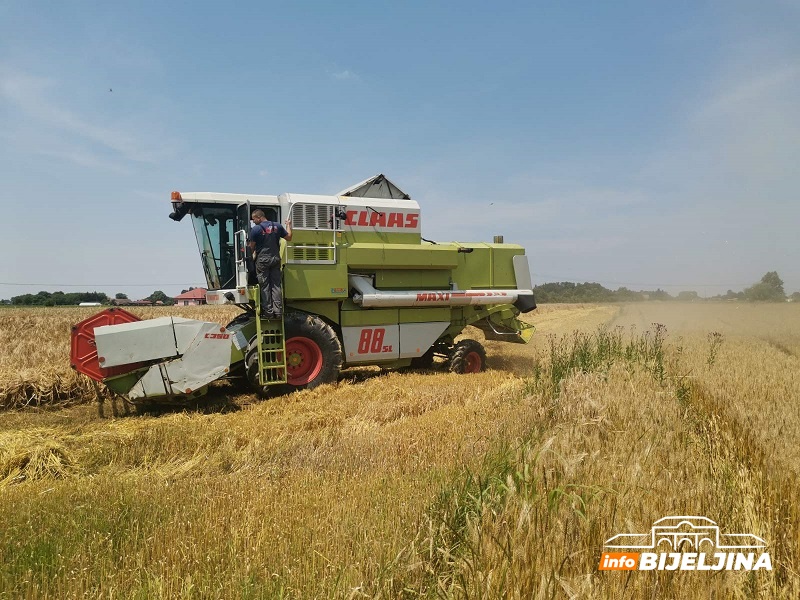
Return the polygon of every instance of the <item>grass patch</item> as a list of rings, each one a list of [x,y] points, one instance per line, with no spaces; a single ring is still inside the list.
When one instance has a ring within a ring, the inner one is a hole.
[[[665,362],[666,351],[665,344],[667,334],[665,325],[654,323],[652,328],[638,334],[634,326],[627,337],[623,327],[610,328],[606,326],[602,326],[592,333],[579,331],[559,337],[552,335],[548,336],[548,355],[545,360],[536,362],[533,368],[533,387],[529,390],[534,393],[541,393],[552,398],[558,398],[562,389],[562,382],[577,374],[600,373],[607,375],[614,364],[621,364],[630,370],[641,366],[660,383],[664,383],[667,368]]]

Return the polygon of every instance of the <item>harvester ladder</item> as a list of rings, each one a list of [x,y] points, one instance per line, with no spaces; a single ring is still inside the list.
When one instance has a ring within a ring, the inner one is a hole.
[[[286,373],[286,358],[284,321],[283,317],[271,319],[256,317],[256,324],[257,340],[258,348],[259,380],[262,386],[267,386],[287,382]],[[260,297],[259,288],[255,287],[254,295],[255,301],[256,315],[261,315]]]

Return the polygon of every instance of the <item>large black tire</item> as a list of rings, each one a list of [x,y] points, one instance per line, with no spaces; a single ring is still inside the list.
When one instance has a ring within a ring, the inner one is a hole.
[[[294,312],[286,314],[284,323],[286,348],[287,384],[293,390],[312,389],[322,384],[336,382],[343,362],[342,346],[333,328],[318,316]],[[257,389],[261,386],[258,379],[257,347],[255,337],[250,343],[247,354],[246,363],[248,378]]]
[[[449,371],[460,374],[469,373],[477,373],[486,369],[486,352],[482,345],[477,341],[470,339],[463,339],[454,346],[449,363]]]

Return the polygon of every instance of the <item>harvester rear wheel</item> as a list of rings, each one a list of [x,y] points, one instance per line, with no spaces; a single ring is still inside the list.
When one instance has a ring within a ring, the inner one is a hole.
[[[485,350],[481,344],[475,340],[469,339],[465,339],[458,342],[454,347],[450,358],[449,371],[460,374],[469,373],[477,373],[485,370],[486,364],[486,354]]]
[[[293,389],[311,389],[323,384],[337,381],[343,360],[342,346],[333,328],[318,316],[299,313],[288,313],[285,319],[287,382]]]

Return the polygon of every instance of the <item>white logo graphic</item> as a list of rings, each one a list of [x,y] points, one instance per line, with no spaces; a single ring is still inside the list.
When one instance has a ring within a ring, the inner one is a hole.
[[[707,545],[720,550],[732,550],[764,548],[767,544],[763,539],[753,534],[739,533],[721,533],[718,525],[711,519],[701,516],[667,516],[654,522],[649,534],[618,534],[606,540],[605,547],[611,549],[640,549],[640,550],[661,548],[672,550],[693,548],[699,550]]]

